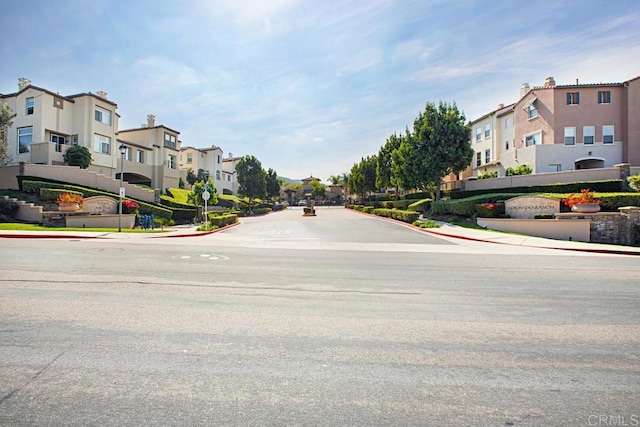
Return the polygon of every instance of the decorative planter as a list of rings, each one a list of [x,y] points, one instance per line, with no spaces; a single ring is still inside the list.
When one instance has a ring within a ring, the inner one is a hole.
[[[599,212],[601,208],[599,204],[597,203],[578,203],[571,206],[571,208],[572,212],[579,213],[594,213]]]
[[[77,204],[60,204],[58,207],[58,211],[61,212],[76,212],[80,210],[80,206]]]

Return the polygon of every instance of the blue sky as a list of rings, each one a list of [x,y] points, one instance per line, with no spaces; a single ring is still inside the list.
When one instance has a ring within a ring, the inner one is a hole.
[[[30,78],[34,85],[65,94],[106,91],[121,115],[120,130],[145,124],[147,114],[156,114],[156,122],[179,131],[183,146],[208,147],[214,144],[235,155],[255,155],[265,168],[273,168],[282,176],[301,179],[311,174],[325,181],[330,175],[347,172],[363,156],[376,153],[388,136],[410,126],[427,101],[456,102],[468,119],[474,119],[504,104],[517,101],[521,84],[541,85],[547,76],[554,76],[558,84],[610,82],[622,82],[640,75],[640,11],[637,0],[581,1],[540,0],[536,2],[449,0],[183,0],[179,1],[27,0],[20,2],[3,1],[0,17],[0,71],[0,93],[16,92],[18,77]]]

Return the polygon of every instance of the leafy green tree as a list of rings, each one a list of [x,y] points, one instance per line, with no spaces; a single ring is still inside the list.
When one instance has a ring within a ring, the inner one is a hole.
[[[310,186],[312,187],[312,196],[316,199],[324,199],[326,195],[326,188],[319,180],[315,179],[310,182]]]
[[[66,151],[63,156],[64,162],[70,166],[78,166],[82,169],[87,169],[91,165],[92,159],[92,155],[89,149],[86,147],[78,145],[71,145]]]
[[[266,183],[266,174],[261,165],[260,161],[255,156],[247,155],[239,160],[236,166],[238,185],[239,183],[239,192],[240,194],[249,198],[249,212],[251,212],[251,203],[254,198],[260,198],[265,196],[267,192]]]
[[[352,167],[349,174],[348,185],[352,193],[359,195],[364,200],[365,189],[364,191],[364,176],[362,172],[362,162],[358,163],[355,163]]]
[[[393,152],[399,149],[402,139],[402,138],[393,133],[387,140],[384,146],[382,146],[377,156],[376,173],[376,188],[387,188],[391,186],[394,186],[396,190],[396,199],[397,199],[399,191],[398,181],[394,177],[392,166],[392,158]]]
[[[414,169],[412,173],[417,173],[416,182],[424,186],[431,184],[435,186],[436,192],[436,200],[440,199],[440,188],[442,178],[451,173],[459,173],[468,167],[474,155],[474,151],[469,144],[470,128],[465,123],[466,119],[463,113],[459,111],[455,103],[451,104],[440,102],[438,106],[427,102],[424,113],[420,113],[414,122],[413,138],[415,142],[414,146],[420,154],[424,153],[420,158],[422,171]]]
[[[185,182],[182,176],[180,176],[179,179],[178,186],[180,189],[184,189],[185,187]]]
[[[194,205],[200,206],[204,205],[204,200],[202,199],[202,195],[206,189],[210,192],[210,197],[206,204],[210,205],[216,205],[218,202],[218,197],[213,180],[210,178],[205,182],[204,180],[196,181],[192,186],[191,192],[187,196],[187,202]]]
[[[277,172],[270,168],[266,173],[266,192],[268,197],[273,200],[275,198],[280,195],[281,181],[277,176]]]
[[[189,184],[189,185],[193,186],[198,179],[198,178],[191,168],[187,172],[186,179]]]
[[[7,134],[8,128],[13,124],[13,119],[16,115],[12,112],[9,106],[2,101],[0,104],[0,166],[5,165],[12,161],[12,157],[8,153],[8,141]]]
[[[361,159],[360,163],[354,164],[349,175],[348,184],[352,192],[359,195],[363,200],[367,193],[376,189],[376,174],[377,156],[373,156],[369,156]]]

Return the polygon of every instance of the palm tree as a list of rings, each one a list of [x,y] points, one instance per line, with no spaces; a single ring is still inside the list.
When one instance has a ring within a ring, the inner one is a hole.
[[[341,182],[341,178],[343,178],[339,175],[331,175],[328,179],[329,182],[333,185],[339,185]]]

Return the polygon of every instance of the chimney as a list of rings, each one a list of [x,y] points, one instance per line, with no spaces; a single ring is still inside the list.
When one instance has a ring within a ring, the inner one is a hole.
[[[233,158],[233,155],[230,151],[229,155],[229,159]]]
[[[24,78],[19,78],[18,81],[18,90],[20,91],[27,87],[28,86],[32,84],[31,80]]]
[[[554,88],[556,85],[556,83],[553,77],[551,76],[546,78],[543,87],[546,88]]]
[[[520,90],[520,98],[524,97],[529,91],[530,89],[529,83],[523,83]]]
[[[99,91],[95,94],[99,97],[103,99],[107,100],[107,92],[103,91]]]
[[[150,114],[148,115],[147,116],[147,127],[152,128],[155,126],[155,115],[151,114]]]
[[[498,105],[498,109],[502,109],[504,108],[504,104],[503,103],[499,103]]]

